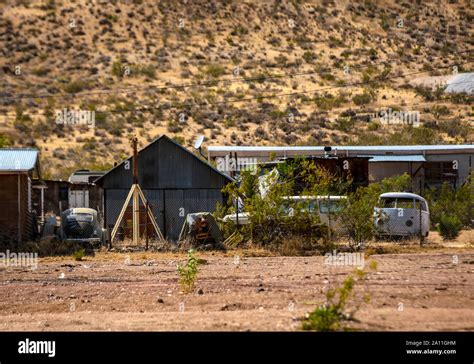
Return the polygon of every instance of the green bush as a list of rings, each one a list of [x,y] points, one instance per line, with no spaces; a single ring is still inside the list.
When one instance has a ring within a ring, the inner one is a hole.
[[[340,94],[336,96],[333,95],[328,93],[326,93],[322,95],[316,95],[313,100],[314,100],[319,109],[327,111],[331,110],[335,108],[339,107],[348,101],[346,96],[344,94]]]
[[[463,226],[469,227],[473,227],[473,220],[474,193],[472,192],[474,176],[473,174],[470,180],[456,190],[447,183],[443,184],[439,190],[435,189],[430,189],[425,192],[425,198],[427,199],[430,210],[430,218],[432,227],[437,226],[441,221],[442,217],[446,215],[451,216],[455,216],[459,219]]]
[[[320,222],[318,215],[310,212],[305,203],[288,200],[284,197],[294,195],[298,184],[304,182],[305,175],[301,172],[305,167],[297,163],[280,164],[278,173],[274,175],[275,180],[269,183],[268,191],[262,195],[259,187],[259,171],[245,171],[241,173],[240,183],[233,183],[226,186],[224,191],[229,197],[229,206],[228,213],[235,213],[235,200],[238,196],[243,200],[246,212],[250,215],[248,225],[242,226],[240,231],[247,239],[251,239],[255,244],[269,247],[276,250],[283,248],[288,239],[300,239],[301,245],[313,251],[319,250],[319,244],[324,244],[324,240],[327,235],[327,227]],[[293,245],[291,251],[304,251]],[[300,180],[296,180],[295,175],[301,176]]]
[[[458,217],[454,215],[443,215],[440,220],[438,226],[438,230],[444,241],[445,240],[453,240],[457,238],[462,227],[462,223]]]
[[[343,320],[351,320],[359,307],[361,302],[355,302],[355,308],[349,312],[347,308],[347,305],[351,299],[356,301],[361,298],[366,303],[370,301],[370,297],[367,293],[362,297],[357,297],[354,291],[356,284],[365,280],[367,273],[362,270],[357,269],[354,274],[349,276],[345,279],[340,287],[331,288],[326,291],[326,302],[309,314],[307,318],[302,322],[302,330],[325,331],[335,331],[343,329],[342,324]],[[370,270],[376,270],[376,264],[373,260],[370,265]]]
[[[371,102],[372,102],[373,98],[371,94],[367,92],[364,92],[364,93],[353,96],[352,100],[356,105],[361,106],[368,104]]]
[[[314,52],[310,51],[305,51],[303,55],[303,59],[308,63],[312,63],[316,58],[317,60],[317,56]]]
[[[112,75],[120,79],[123,78],[124,74],[124,64],[121,62],[123,61],[115,61],[112,65],[112,69],[111,71]]]
[[[217,78],[222,76],[226,74],[226,72],[225,68],[217,64],[212,64],[207,66],[204,72],[205,74],[214,78]]]
[[[347,133],[353,131],[355,124],[355,122],[349,117],[340,117],[336,120],[336,124],[335,128],[340,131]]]
[[[66,84],[63,88],[65,92],[70,93],[78,93],[86,89],[87,87],[87,82],[83,80],[75,80]]]
[[[325,307],[323,306],[314,310],[303,323],[302,328],[304,330],[322,331],[323,332],[336,331],[340,326],[340,320],[341,322],[340,314],[334,306]]]
[[[360,187],[354,192],[349,194],[344,206],[339,214],[342,227],[348,234],[350,239],[350,243],[354,249],[359,248],[364,243],[373,238],[374,234],[373,213],[378,197],[378,194],[375,190],[368,187]]]
[[[78,261],[82,261],[85,255],[85,249],[79,249],[73,253],[73,256],[74,260]]]
[[[199,261],[194,255],[194,250],[190,249],[188,253],[188,259],[186,265],[182,266],[178,264],[177,269],[179,277],[179,282],[182,288],[185,293],[190,293],[194,289],[196,278],[197,280],[198,267]]]
[[[2,134],[0,134],[0,148],[2,148],[7,147],[11,145],[11,141],[6,135]]]
[[[368,241],[372,239],[375,233],[373,219],[374,208],[376,205],[380,194],[388,192],[399,192],[411,189],[411,178],[406,172],[403,175],[387,178],[378,183],[374,183],[366,187],[359,187],[355,192],[349,193],[343,208],[338,214],[343,228],[348,234],[351,240],[351,244],[353,248],[357,248]]]

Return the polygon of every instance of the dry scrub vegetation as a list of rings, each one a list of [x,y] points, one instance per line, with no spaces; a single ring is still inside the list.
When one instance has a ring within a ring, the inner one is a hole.
[[[143,145],[165,132],[188,147],[196,134],[205,134],[210,144],[423,144],[472,141],[472,99],[464,95],[449,96],[439,92],[412,87],[413,78],[452,74],[455,65],[459,73],[472,70],[473,8],[469,0],[443,1],[296,1],[123,1],[109,2],[48,0],[44,1],[22,0],[2,2],[0,46],[0,145],[38,146],[49,163],[45,165],[48,177],[64,177],[79,166],[100,169],[108,168],[128,153],[127,135],[138,130]],[[420,128],[383,126],[371,115],[382,108],[420,111],[422,124]],[[96,129],[56,126],[54,111],[65,109],[96,110]]]

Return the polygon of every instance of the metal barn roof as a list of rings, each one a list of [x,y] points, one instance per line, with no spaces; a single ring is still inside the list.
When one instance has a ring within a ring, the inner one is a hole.
[[[35,168],[38,160],[39,151],[37,149],[21,148],[0,148],[0,172],[27,172]]]
[[[372,158],[368,161],[371,163],[384,162],[426,162],[426,160],[423,155],[370,155],[372,156],[366,155],[362,155],[359,157],[370,157]]]
[[[365,155],[416,155],[443,154],[474,154],[474,144],[465,144],[463,145],[424,145],[362,146],[332,146],[332,153],[342,154],[347,157],[356,154]],[[240,157],[266,157],[273,153],[280,157],[287,157],[300,155],[313,156],[317,156],[324,155],[324,146],[208,146],[208,159],[216,157],[229,155],[231,153],[235,153]]]
[[[225,174],[178,143],[165,135],[162,135],[137,152],[139,156],[138,162],[139,166],[139,182],[143,188],[166,189],[205,188],[221,188],[222,181],[230,182],[234,180],[231,177]],[[126,170],[123,168],[126,161],[132,161],[132,155],[94,181],[94,183],[106,188],[129,188],[132,182],[132,175],[131,170]]]
[[[470,150],[474,151],[474,145],[470,144],[466,144],[462,145],[413,145],[391,146],[333,146],[333,151],[361,151],[365,150],[376,151],[390,151],[394,152],[399,151],[436,151],[440,150],[447,151]],[[208,146],[207,148],[209,152],[223,152],[266,151],[270,152],[275,151],[305,151],[312,152],[310,151],[324,152],[324,146]]]

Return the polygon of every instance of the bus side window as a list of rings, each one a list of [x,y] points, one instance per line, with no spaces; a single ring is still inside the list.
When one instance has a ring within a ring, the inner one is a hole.
[[[381,206],[384,208],[395,208],[396,204],[396,199],[394,198],[384,198],[381,202]]]
[[[414,200],[410,198],[398,198],[397,201],[397,206],[395,207],[399,208],[412,209],[414,208]],[[418,202],[417,200],[416,202]]]
[[[421,206],[421,210],[426,212],[427,210],[427,206],[425,202],[423,201],[416,200],[416,209],[419,210],[420,210],[420,206]]]

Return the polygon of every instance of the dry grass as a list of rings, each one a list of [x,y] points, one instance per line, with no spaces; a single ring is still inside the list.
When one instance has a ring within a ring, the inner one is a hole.
[[[413,90],[401,87],[410,79],[391,80],[379,88],[376,100],[366,107],[359,108],[350,101],[353,95],[363,93],[361,86],[348,89],[347,101],[324,114],[316,110],[312,93],[305,98],[276,98],[264,100],[270,111],[265,110],[259,102],[236,102],[220,107],[203,105],[202,101],[238,99],[239,95],[257,98],[262,95],[305,91],[336,85],[336,80],[352,83],[360,81],[369,64],[380,64],[373,76],[383,72],[382,62],[391,61],[393,69],[389,76],[420,70],[430,56],[432,69],[469,60],[463,52],[469,44],[467,35],[472,33],[472,25],[466,21],[466,4],[461,1],[440,8],[436,3],[422,2],[406,8],[393,0],[354,5],[348,1],[326,2],[318,0],[301,4],[297,2],[209,2],[205,4],[174,2],[112,2],[101,4],[80,0],[73,3],[58,1],[50,9],[44,8],[44,1],[34,0],[27,6],[19,3],[5,4],[0,20],[6,34],[0,40],[5,56],[0,59],[0,66],[21,65],[24,73],[21,78],[6,72],[4,90],[10,94],[42,92],[46,89],[60,89],[75,80],[84,80],[85,91],[114,90],[130,87],[163,86],[168,82],[183,84],[214,79],[204,72],[211,63],[225,69],[224,79],[233,80],[233,69],[238,65],[243,72],[240,77],[251,77],[260,74],[304,73],[324,69],[324,72],[303,77],[283,78],[275,82],[243,82],[182,90],[174,88],[158,93],[137,91],[126,91],[87,97],[58,98],[51,109],[82,108],[90,102],[100,109],[150,107],[150,111],[139,115],[123,113],[107,114],[105,125],[94,129],[63,128],[63,134],[54,132],[52,122],[40,116],[47,106],[47,99],[25,104],[25,113],[31,113],[33,121],[26,124],[33,130],[23,131],[14,127],[15,107],[22,102],[12,102],[4,106],[8,118],[0,118],[0,132],[6,134],[18,145],[25,145],[33,139],[42,150],[42,157],[48,160],[46,175],[53,177],[62,177],[78,166],[96,168],[120,159],[128,149],[128,133],[139,132],[141,147],[158,135],[166,133],[182,140],[189,147],[196,134],[203,134],[214,144],[342,144],[367,133],[367,123],[359,122],[348,133],[334,128],[334,124],[323,125],[319,117],[333,121],[350,108],[364,113],[384,107],[396,106],[406,110],[430,109],[436,102],[425,102]],[[112,66],[122,55],[129,64],[157,67],[156,78],[148,78],[138,73],[129,77],[118,78],[112,75]],[[415,12],[418,18],[405,27],[382,30],[379,22],[386,11],[407,19]],[[184,102],[200,106],[186,107],[190,117],[181,131],[168,131],[167,122],[175,119]],[[440,121],[469,117],[469,105],[448,103],[451,113]],[[439,45],[452,43],[452,37],[441,23],[441,13],[443,21],[465,31],[456,35],[456,51],[447,52]],[[290,125],[286,119],[287,109],[291,103],[301,115]],[[162,105],[168,103],[172,106],[155,115],[152,108],[157,107],[157,98]],[[387,135],[397,129],[392,126],[375,131],[374,135]],[[305,62],[303,56],[308,50],[317,56],[313,62]],[[432,41],[419,43],[413,34],[425,39],[439,39],[435,47]],[[435,120],[431,112],[423,112],[422,122]],[[182,31],[175,26],[186,13],[185,27]],[[77,29],[70,29],[67,25],[69,19],[77,19]],[[339,38],[344,34],[343,42],[333,47],[330,39]],[[285,27],[289,20],[297,18],[295,28]],[[48,73],[42,76],[33,70],[48,68]],[[442,133],[443,140],[456,141],[455,137]],[[350,75],[344,74],[343,65],[352,67]],[[371,59],[371,49],[377,50],[377,59]],[[328,81],[324,74],[329,72],[335,81]],[[17,44],[31,46],[19,51]],[[237,26],[247,31],[234,33]],[[68,20],[60,14],[67,9]],[[155,22],[164,23],[163,27],[156,27]],[[259,127],[266,133],[255,133]],[[256,21],[264,16],[265,22]],[[287,62],[278,61],[286,56]]]
[[[443,253],[455,251],[467,251],[473,247],[474,230],[463,230],[458,238],[452,242],[444,242],[436,232],[431,232],[429,237],[423,246],[420,245],[418,240],[407,240],[395,242],[388,242],[384,241],[372,242],[367,245],[365,251],[366,255],[383,254],[420,254]],[[95,256],[84,256],[83,262],[114,262],[123,261],[128,257],[134,261],[154,261],[177,260],[187,259],[187,249],[174,249],[171,251],[144,251],[144,244],[131,251],[109,251],[104,248],[96,252]],[[244,248],[229,249],[226,251],[198,252],[198,255],[210,255],[217,258],[234,257],[263,257],[296,256],[304,255],[299,246],[295,246],[295,242],[293,240],[289,246],[284,245],[280,250],[252,246]],[[74,261],[72,256],[61,256],[57,257],[48,257],[40,258],[40,262],[48,263],[68,261]],[[333,249],[340,251],[345,249],[348,245],[343,241],[339,241],[329,251]]]

